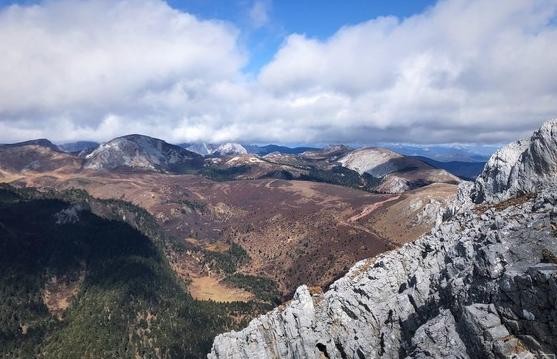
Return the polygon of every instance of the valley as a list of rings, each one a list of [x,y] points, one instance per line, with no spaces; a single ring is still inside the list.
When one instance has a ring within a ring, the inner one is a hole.
[[[175,254],[178,262],[188,263],[187,266],[177,263],[184,279],[198,281],[213,276],[223,280],[227,273],[217,266],[208,264],[206,252],[213,253],[232,243],[239,245],[246,251],[250,260],[239,267],[242,273],[268,277],[276,282],[282,295],[289,295],[301,282],[324,287],[357,260],[375,255],[417,237],[427,231],[434,222],[436,213],[423,212],[427,205],[441,207],[456,191],[456,185],[445,185],[442,191],[435,191],[436,185],[422,191],[411,191],[404,195],[376,194],[330,184],[306,181],[270,179],[219,182],[193,175],[173,175],[153,173],[103,173],[88,171],[75,174],[35,174],[21,177],[12,183],[22,186],[56,190],[83,189],[96,198],[128,201],[149,211],[165,231],[188,246],[190,254]],[[409,236],[390,236],[405,223],[413,223],[422,226]],[[390,206],[396,206],[397,217],[383,214]],[[426,192],[436,192],[436,201],[421,196]],[[202,299],[208,299],[205,293]]]

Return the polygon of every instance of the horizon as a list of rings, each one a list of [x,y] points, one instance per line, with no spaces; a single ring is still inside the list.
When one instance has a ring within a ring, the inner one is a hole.
[[[244,147],[255,146],[261,148],[269,146],[278,146],[292,149],[305,147],[309,148],[322,149],[334,146],[346,146],[351,149],[374,148],[385,148],[402,154],[408,156],[421,156],[436,159],[442,162],[449,162],[455,159],[446,159],[440,151],[445,150],[452,150],[454,154],[467,154],[476,158],[471,158],[464,162],[483,162],[489,158],[494,152],[507,144],[480,144],[450,143],[428,144],[400,143],[376,143],[360,144],[338,143],[317,143],[303,144],[275,143],[255,143],[233,142],[210,143],[206,142],[174,143],[161,138],[154,138],[170,144],[182,147],[187,149],[186,145],[192,146],[197,145],[211,145],[216,146],[230,143],[235,144],[239,144]],[[72,145],[82,143],[88,143],[99,145],[110,142],[115,139],[130,136],[143,136],[152,137],[146,135],[134,133],[115,137],[106,141],[82,140],[62,142],[53,141],[47,138],[42,138],[30,139],[22,141],[0,143],[0,146],[5,145],[15,145],[28,142],[39,141],[45,140],[57,146]]]
[[[175,145],[186,145],[184,144],[195,145],[203,144],[212,145],[218,145],[231,143],[249,146],[270,146],[274,145],[292,148],[299,147],[311,147],[322,148],[330,146],[342,145],[357,148],[369,146],[370,147],[395,146],[406,146],[419,148],[438,147],[464,148],[475,147],[480,147],[497,148],[506,145],[506,143],[485,144],[475,143],[461,143],[457,142],[449,143],[422,143],[400,142],[361,143],[343,143],[339,142],[325,143],[299,143],[277,142],[248,142],[236,141],[214,142],[171,142],[163,138],[159,138],[139,133],[129,133],[111,138],[105,141],[99,141],[88,139],[79,139],[71,141],[55,141],[45,137],[41,138],[33,138],[20,141],[8,142],[2,142],[0,145],[11,145],[31,141],[47,140],[53,144],[60,145],[72,144],[82,142],[88,142],[100,144],[109,142],[117,138],[137,135],[142,136],[151,137]]]
[[[78,2],[68,0],[4,1],[0,1],[0,44],[7,54],[0,59],[0,143],[19,142],[34,138],[47,138],[58,144],[86,139],[101,142],[130,133],[141,133],[173,143],[218,143],[235,142],[248,144],[311,145],[334,143],[366,145],[402,143],[429,146],[459,145],[495,147],[523,137],[545,121],[557,117],[557,48],[557,0],[472,1],[456,0],[374,3],[359,0],[347,5],[337,0],[327,3],[262,0],[216,1],[139,0],[135,2],[98,0]]]

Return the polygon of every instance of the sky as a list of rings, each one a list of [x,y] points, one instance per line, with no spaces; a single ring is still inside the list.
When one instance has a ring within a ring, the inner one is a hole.
[[[59,143],[80,140],[103,141],[130,133],[140,133],[174,142],[224,142],[302,144],[347,143],[351,144],[398,143],[431,144],[498,144],[524,137],[546,120],[557,118],[557,0],[444,0],[440,1],[288,0],[90,0],[0,1],[0,143],[46,137]]]

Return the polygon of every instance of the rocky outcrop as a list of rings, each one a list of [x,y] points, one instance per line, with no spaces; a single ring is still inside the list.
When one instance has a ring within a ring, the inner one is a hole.
[[[550,163],[554,121],[550,122],[534,135],[527,146],[521,144],[499,154],[499,160],[493,160],[480,180],[474,184],[462,184],[457,201],[445,211],[444,220],[430,234],[397,250],[358,263],[342,278],[332,284],[325,294],[312,294],[305,285],[298,289],[292,301],[253,321],[242,331],[222,334],[216,338],[209,359],[272,358],[525,358],[557,353],[557,191],[548,175],[557,162]],[[537,190],[537,196],[522,196],[506,202],[474,206],[471,201],[481,193],[490,202]],[[516,180],[509,182],[516,190],[504,186],[494,174],[505,174]],[[539,178],[525,178],[524,173],[535,173]],[[526,187],[533,183],[539,184],[536,188]],[[522,145],[525,149],[517,156]]]
[[[253,321],[244,331],[227,333],[216,338],[210,358],[436,358],[502,358],[506,356],[557,352],[557,263],[548,262],[546,253],[557,253],[557,239],[554,232],[557,225],[557,192],[546,192],[527,202],[501,210],[489,209],[484,213],[466,212],[439,226],[435,232],[396,251],[356,264],[347,275],[333,284],[325,294],[311,295],[306,287],[300,287],[289,304]]]
[[[522,194],[535,192],[540,188],[557,184],[557,119],[547,122],[528,139],[519,140],[500,149],[493,155],[487,163],[482,174],[477,179],[473,196],[475,203],[488,202],[498,202]]]

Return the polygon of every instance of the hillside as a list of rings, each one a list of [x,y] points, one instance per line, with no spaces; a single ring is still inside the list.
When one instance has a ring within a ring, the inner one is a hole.
[[[344,277],[333,283],[325,293],[311,291],[305,286],[299,287],[293,300],[288,304],[254,320],[243,331],[226,333],[217,337],[209,358],[286,358],[293,357],[316,358],[534,358],[557,352],[556,318],[557,258],[557,195],[555,184],[557,120],[545,123],[530,139],[506,147],[492,156],[480,178],[474,184],[464,183],[456,200],[450,204],[443,216],[445,220],[429,234],[397,250],[359,262]]]
[[[30,146],[37,146],[47,148],[54,151],[61,151],[61,148],[53,143],[47,139],[36,139],[34,140],[29,140],[27,141],[10,144],[6,144],[0,145],[0,149],[13,148],[23,147]]]
[[[223,280],[228,274],[216,263],[210,263],[210,259],[218,252],[226,251],[234,243],[240,245],[251,259],[237,268],[242,272],[274,279],[283,295],[290,294],[301,282],[324,286],[345,272],[353,262],[380,253],[393,246],[415,238],[431,228],[435,221],[436,211],[456,193],[456,185],[448,185],[442,190],[435,188],[408,193],[403,196],[371,193],[321,182],[268,179],[215,182],[198,176],[145,173],[107,174],[100,172],[69,176],[30,176],[19,181],[17,185],[62,190],[76,188],[84,189],[97,198],[126,200],[146,209],[166,232],[191,246],[191,255],[177,256],[176,262],[184,277],[199,281],[209,281],[208,276]],[[397,207],[396,216],[381,214],[393,205]],[[406,235],[400,236],[402,228],[408,229]]]
[[[235,309],[229,306],[193,300],[176,278],[158,247],[146,236],[123,222],[103,219],[91,213],[86,207],[54,199],[33,199],[45,197],[35,192],[20,192],[4,187],[0,191],[0,322],[0,357],[117,357],[121,358],[148,357],[177,357],[200,358],[209,349],[211,339],[217,332],[234,327],[234,321],[230,315]]]
[[[60,172],[74,172],[79,170],[82,164],[82,160],[76,157],[58,150],[44,142],[38,144],[34,141],[30,141],[22,144],[0,146],[0,169],[6,173],[10,173],[17,177],[23,173],[42,172],[49,172],[53,171]]]
[[[461,180],[443,169],[436,168],[414,157],[408,157],[387,149],[371,147],[354,150],[343,154],[336,160],[343,166],[357,172],[361,175],[366,174],[383,180],[375,190],[387,193],[399,193],[433,183],[457,183]]]

